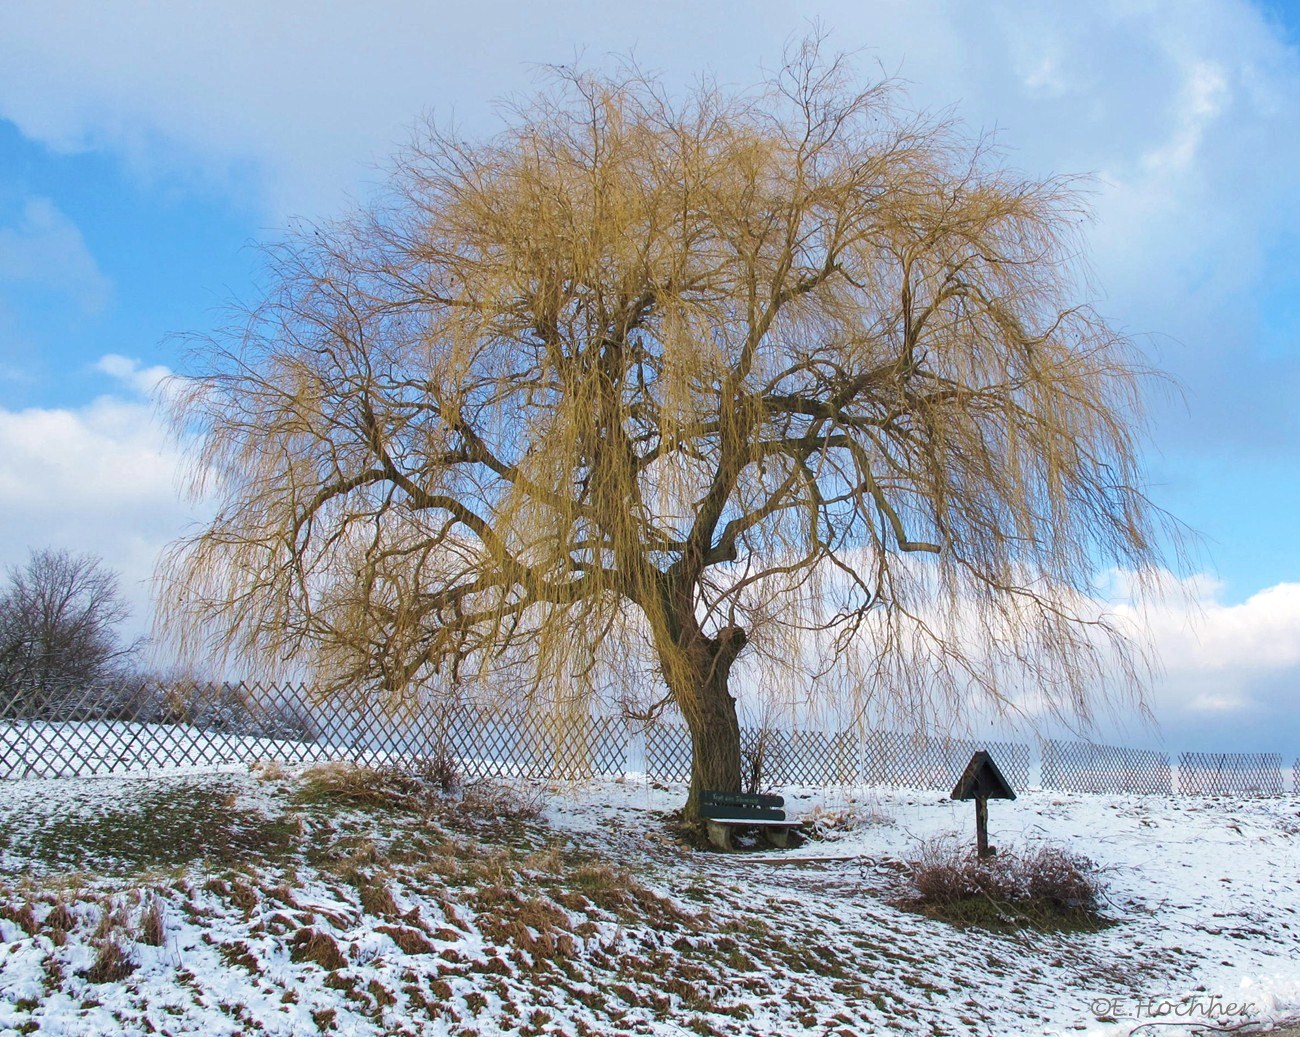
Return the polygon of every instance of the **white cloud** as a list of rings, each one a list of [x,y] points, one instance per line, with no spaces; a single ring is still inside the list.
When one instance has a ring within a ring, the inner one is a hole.
[[[1154,647],[1163,669],[1150,690],[1150,704],[1165,742],[1174,749],[1259,749],[1295,753],[1294,734],[1295,689],[1300,686],[1300,583],[1281,583],[1264,589],[1237,603],[1226,602],[1224,584],[1203,575],[1180,581],[1166,576],[1166,591],[1139,612],[1129,602],[1111,600],[1111,610],[1131,621],[1135,630]],[[1129,590],[1120,574],[1113,585],[1121,598]]]
[[[86,406],[75,408],[0,409],[0,501],[0,567],[21,563],[31,549],[48,546],[95,553],[121,574],[124,592],[133,605],[133,631],[146,633],[150,622],[150,579],[161,546],[180,535],[196,517],[195,509],[182,504],[177,489],[187,459],[161,428],[149,403],[104,395]],[[128,371],[136,389],[143,386],[147,372]]]
[[[1185,603],[1162,601],[1148,609],[1144,623],[1158,646],[1171,678],[1184,673],[1212,675],[1266,673],[1300,667],[1300,583],[1282,583],[1263,589],[1238,604],[1226,604],[1221,600],[1222,586],[1209,582],[1196,582],[1190,608]]]
[[[110,353],[103,356],[94,365],[95,369],[113,378],[131,391],[147,397],[152,395],[166,382],[173,377],[173,372],[164,365],[143,366],[140,360]]]
[[[50,201],[44,198],[28,198],[23,206],[17,224],[0,228],[0,283],[9,282],[56,291],[69,297],[84,311],[93,312],[102,308],[112,295],[111,282],[102,272],[87,246],[78,227]]]

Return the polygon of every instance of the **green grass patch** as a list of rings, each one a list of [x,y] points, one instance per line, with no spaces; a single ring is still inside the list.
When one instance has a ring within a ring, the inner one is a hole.
[[[203,780],[141,779],[110,799],[66,798],[0,820],[0,831],[6,853],[2,873],[19,875],[35,869],[56,872],[94,872],[108,877],[148,870],[177,868],[204,859],[227,867],[281,859],[293,851],[301,831],[297,819],[291,815],[268,816],[257,809],[239,805],[237,787],[207,777]]]

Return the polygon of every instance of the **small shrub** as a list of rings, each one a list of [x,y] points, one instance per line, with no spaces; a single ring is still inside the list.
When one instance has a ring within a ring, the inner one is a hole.
[[[801,831],[810,839],[818,841],[836,841],[870,826],[892,825],[893,819],[876,804],[868,803],[853,803],[846,807],[834,810],[819,806],[815,806],[800,817],[803,824]]]
[[[524,822],[537,820],[542,815],[544,805],[542,793],[537,789],[484,781],[475,784],[466,789],[459,805],[464,813],[487,819]]]
[[[276,760],[267,759],[254,761],[249,767],[250,773],[260,780],[270,782],[278,782],[287,780],[290,776],[289,772]]]
[[[412,761],[411,770],[416,777],[448,796],[459,795],[464,789],[464,780],[455,757],[443,750],[430,757],[420,758]]]

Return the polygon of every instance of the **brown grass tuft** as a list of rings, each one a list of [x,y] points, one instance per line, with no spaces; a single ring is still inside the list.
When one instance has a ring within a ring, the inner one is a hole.
[[[377,876],[358,875],[356,883],[362,909],[368,914],[382,918],[400,918],[400,911],[387,882],[384,878]]]
[[[39,932],[41,927],[35,916],[33,906],[29,901],[18,905],[8,904],[0,905],[0,917],[16,923],[27,935],[34,935]]]
[[[152,895],[141,914],[137,931],[137,941],[150,946],[160,947],[164,945],[166,937],[166,931],[163,902],[157,895]]]
[[[44,927],[54,932],[68,933],[74,929],[77,923],[76,916],[65,902],[59,900],[43,920]]]
[[[135,971],[138,966],[130,950],[114,935],[99,939],[96,943],[96,955],[93,964],[81,974],[88,981],[96,984],[121,981]]]
[[[402,926],[379,925],[375,930],[390,937],[402,952],[409,955],[429,954],[436,950],[436,945],[429,940],[423,933],[416,929]]]
[[[297,932],[290,942],[290,958],[296,962],[311,961],[332,972],[345,967],[348,960],[333,937],[314,928],[304,927]]]

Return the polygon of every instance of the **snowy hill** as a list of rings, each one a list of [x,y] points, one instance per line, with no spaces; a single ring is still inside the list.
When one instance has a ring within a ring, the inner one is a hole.
[[[385,798],[337,773],[335,785],[272,770],[254,774],[11,782],[0,786],[0,1032],[59,1034],[832,1034],[1130,1034],[1141,1022],[1179,1023],[1137,1033],[1185,1034],[1210,1011],[1225,1026],[1300,1016],[1300,805],[1294,797],[1245,801],[1075,796],[1035,792],[990,807],[991,839],[1003,847],[1060,844],[1099,863],[1110,924],[1098,931],[1042,932],[1012,923],[1003,931],[958,928],[899,907],[906,886],[902,861],[935,837],[970,838],[973,808],[930,793],[785,791],[792,814],[820,816],[837,837],[792,850],[717,855],[683,847],[668,826],[683,793],[628,779],[568,792],[477,790],[462,803],[434,808],[398,782]]]

